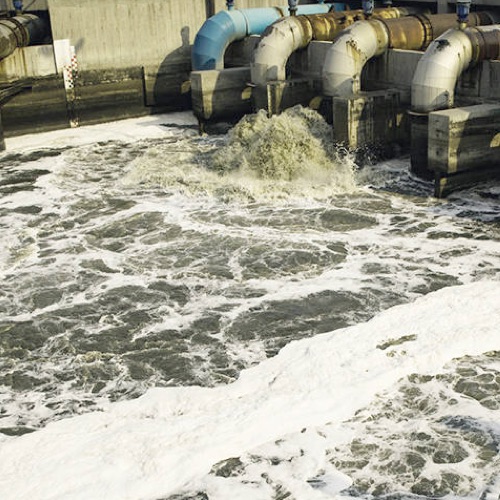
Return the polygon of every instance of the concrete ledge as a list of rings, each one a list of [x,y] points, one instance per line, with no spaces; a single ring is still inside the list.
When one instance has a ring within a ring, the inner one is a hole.
[[[398,90],[393,89],[384,91],[364,92],[345,97],[333,97],[333,134],[335,142],[342,143],[351,149],[366,147],[376,147],[390,145],[397,143],[401,145],[407,143],[409,138],[406,114],[400,103],[400,94]]]
[[[252,88],[247,84],[250,80],[250,67],[219,70],[195,71],[191,73],[191,93],[193,112],[200,121],[208,121],[225,118],[235,120],[252,111]]]
[[[435,179],[434,190],[434,196],[438,198],[443,198],[447,196],[451,193],[458,190],[474,186],[482,182],[487,182],[493,180],[500,180],[500,168],[491,167],[485,169],[474,171],[470,171],[449,175],[437,175]]]
[[[270,116],[281,112],[288,108],[299,105],[307,106],[315,95],[310,80],[305,78],[294,78],[284,81],[269,81],[265,87],[254,87],[253,98],[254,109],[258,110],[263,109],[267,111]]]
[[[429,113],[428,136],[428,165],[431,170],[437,173],[452,174],[467,171],[481,169],[497,165],[500,170],[500,105],[484,104]]]
[[[57,74],[53,45],[35,45],[16,49],[10,56],[0,61],[0,81],[5,82],[14,81],[22,78],[43,77]]]

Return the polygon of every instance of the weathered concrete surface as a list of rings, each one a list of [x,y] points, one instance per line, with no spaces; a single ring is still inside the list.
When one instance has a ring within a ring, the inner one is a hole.
[[[444,198],[453,192],[458,190],[477,185],[478,183],[491,181],[494,180],[500,180],[500,169],[497,167],[491,167],[475,171],[470,171],[448,175],[436,175],[434,185],[434,196],[438,198]]]
[[[0,82],[15,81],[24,78],[39,77],[43,77],[56,74],[56,70],[53,45],[37,45],[18,48],[8,57],[0,61]]]
[[[252,102],[251,97],[252,89],[248,84],[250,77],[250,67],[232,68],[222,70],[195,71],[191,73],[191,91],[193,111],[196,117],[202,122],[226,119],[237,119],[246,113],[252,113]]]
[[[72,119],[80,124],[137,116],[154,112],[191,108],[190,80],[191,60],[191,46],[199,29],[209,15],[226,8],[225,0],[120,0],[116,1],[88,0],[81,2],[73,0],[37,0],[41,9],[49,7],[53,40],[67,40],[74,47],[78,64],[78,77],[71,92],[74,96],[71,108]],[[67,96],[64,90],[61,68],[56,69],[52,44],[16,50],[13,55],[0,63],[0,82],[29,77],[40,78],[29,95],[18,96],[6,105],[2,113],[7,135],[59,128],[69,126]],[[245,78],[242,89],[238,92],[238,99],[243,105],[240,115],[251,111],[250,92],[246,87],[249,78]],[[238,0],[238,8],[270,7],[277,4],[271,0]],[[245,41],[241,45],[247,48],[245,57],[249,60],[252,44]],[[222,107],[228,108],[224,101],[227,94],[223,92],[220,100]],[[230,108],[220,115],[225,118],[232,113]],[[242,52],[230,51],[229,59]]]
[[[428,168],[435,172],[448,174],[485,168],[500,164],[500,105],[486,104],[433,112],[429,114],[428,135]]]
[[[205,5],[198,0],[125,0],[104,2],[100,0],[87,0],[83,3],[72,0],[49,0],[53,39],[69,39],[75,48],[81,70],[116,69],[138,66],[158,66],[185,58],[191,44],[198,30],[206,19]]]
[[[281,113],[284,110],[299,104],[305,106],[309,105],[315,94],[310,80],[306,78],[294,78],[284,81],[273,81],[267,82],[266,88],[255,88],[253,95],[254,110],[263,109],[267,111],[269,116]]]
[[[364,66],[362,77],[362,88],[366,90],[378,90],[391,88],[400,90],[400,99],[402,104],[410,104],[411,98],[411,85],[414,73],[418,63],[423,54],[422,52],[408,50],[392,49],[387,51],[379,57],[373,58]]]
[[[353,150],[363,147],[392,147],[397,144],[402,145],[406,142],[408,136],[406,115],[400,103],[400,93],[396,90],[365,92],[345,97],[333,97],[333,133],[334,141],[343,144]]]
[[[33,81],[31,90],[19,94],[2,107],[1,113],[6,137],[14,135],[44,131],[67,127],[68,122],[64,86],[62,78],[47,77]]]
[[[429,180],[434,178],[434,174],[428,167],[428,132],[429,114],[418,114],[412,113],[410,116],[410,134],[411,138],[410,155],[411,165],[410,169],[412,173],[421,178]]]
[[[92,108],[95,98],[104,103],[103,118],[110,115],[112,106],[116,104],[115,118],[119,109],[125,111],[121,116],[126,117],[150,112],[146,107],[155,107],[158,112],[174,109],[186,109],[190,108],[189,82],[191,45],[198,30],[206,19],[207,12],[205,3],[198,0],[162,0],[125,0],[106,2],[99,0],[87,0],[81,3],[70,0],[49,0],[53,36],[54,40],[69,39],[75,50],[80,73],[93,72],[95,83],[99,82],[100,88],[85,89],[85,79],[79,80],[80,108],[84,122],[86,107]],[[144,68],[138,79],[125,77],[121,84],[118,78],[106,79],[106,73],[128,72],[130,68]],[[134,104],[136,100],[141,103],[142,109]],[[103,92],[102,96],[96,97],[99,90]],[[144,96],[137,96],[138,92],[143,92]],[[97,119],[97,112],[91,114]]]

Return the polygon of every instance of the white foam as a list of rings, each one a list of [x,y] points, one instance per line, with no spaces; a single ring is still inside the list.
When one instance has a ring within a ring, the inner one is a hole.
[[[211,389],[195,387],[185,388],[153,389],[137,400],[114,404],[107,410],[53,423],[40,431],[17,438],[5,439],[0,442],[0,497],[5,500],[38,499],[130,499],[166,497],[182,488],[202,488],[205,476],[215,462],[242,454],[256,446],[308,427],[332,423],[334,428],[372,401],[378,392],[389,389],[402,377],[411,373],[433,373],[455,357],[480,354],[500,346],[500,309],[498,305],[500,282],[485,282],[447,288],[421,298],[411,304],[395,307],[382,313],[367,323],[291,343],[277,356],[243,373],[238,381],[230,385]],[[416,339],[391,348],[391,356],[377,347],[380,343],[410,335]],[[345,476],[338,474],[338,489],[346,486]],[[234,487],[236,498],[238,492],[249,491],[237,482]],[[312,489],[309,498],[327,498]],[[213,485],[212,498],[221,498]],[[245,498],[266,498],[261,493]],[[339,426],[338,441],[345,440]],[[314,442],[307,448],[314,455]],[[330,489],[330,498],[336,493]]]
[[[181,112],[155,115],[85,126],[76,128],[70,128],[42,133],[23,135],[6,139],[7,153],[20,150],[24,151],[37,148],[75,146],[89,144],[101,141],[116,140],[123,141],[128,143],[143,139],[151,139],[164,137],[180,133],[177,129],[171,129],[168,125],[194,126],[197,122],[192,112]]]

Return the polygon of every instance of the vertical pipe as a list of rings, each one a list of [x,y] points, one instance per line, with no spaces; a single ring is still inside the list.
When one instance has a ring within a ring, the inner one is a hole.
[[[363,10],[365,15],[368,17],[369,17],[373,14],[374,8],[374,4],[373,0],[363,0],[362,3]]]
[[[296,16],[298,0],[288,0],[289,10],[290,16]]]
[[[456,7],[457,17],[458,19],[459,29],[463,30],[467,27],[468,21],[469,11],[470,13],[471,0],[457,0]]]
[[[14,0],[13,3],[13,5],[17,15],[22,14],[23,8],[23,4],[22,0]]]
[[[227,10],[229,10],[230,11],[234,9],[234,0],[227,0],[226,2]]]

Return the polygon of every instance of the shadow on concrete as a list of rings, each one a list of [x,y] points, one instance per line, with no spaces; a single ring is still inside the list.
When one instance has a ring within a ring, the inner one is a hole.
[[[148,89],[146,80],[146,104],[166,111],[170,110],[191,109],[190,83],[191,61],[190,28],[184,25],[180,30],[181,46],[170,53],[166,56],[160,65],[157,72],[152,90]]]

